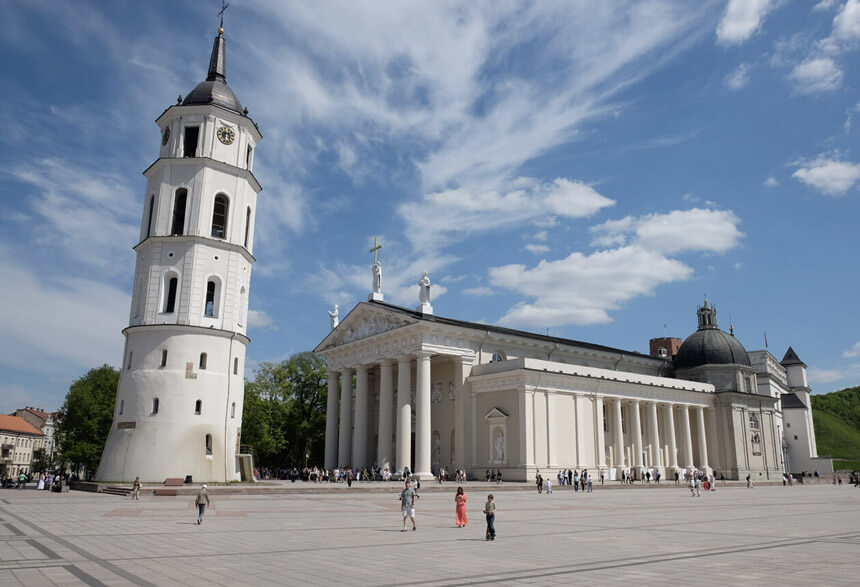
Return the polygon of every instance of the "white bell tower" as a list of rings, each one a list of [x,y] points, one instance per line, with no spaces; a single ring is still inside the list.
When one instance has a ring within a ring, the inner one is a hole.
[[[263,136],[226,83],[224,30],[219,28],[213,47],[206,80],[197,85],[185,99],[166,109],[156,120],[161,132],[159,157],[144,173],[147,179],[135,273],[129,325],[123,332],[126,338],[113,425],[96,475],[100,481],[162,481],[166,478],[192,476],[195,482],[239,480],[240,476],[237,458],[241,436],[248,301],[257,195],[262,188],[252,173],[254,149]]]

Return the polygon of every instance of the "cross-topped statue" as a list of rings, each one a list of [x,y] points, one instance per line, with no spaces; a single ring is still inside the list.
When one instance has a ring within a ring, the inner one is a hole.
[[[382,245],[378,243],[378,238],[374,237],[374,245],[370,250],[374,255],[373,274],[372,291],[368,298],[369,301],[383,301],[384,297],[382,291],[382,269],[378,257],[378,252],[382,247]]]

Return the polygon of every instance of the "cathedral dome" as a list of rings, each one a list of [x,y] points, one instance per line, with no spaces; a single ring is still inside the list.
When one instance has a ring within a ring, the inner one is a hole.
[[[716,321],[716,309],[705,300],[704,305],[699,308],[697,312],[699,324],[698,330],[686,339],[679,349],[674,361],[675,369],[683,369],[716,364],[735,364],[751,366],[749,356],[741,343],[733,335],[718,329]]]
[[[212,51],[207,78],[196,86],[185,98],[181,105],[217,105],[241,114],[243,113],[243,109],[238,99],[226,83],[225,72],[225,40],[223,36],[223,30],[219,29],[219,34],[215,39]]]

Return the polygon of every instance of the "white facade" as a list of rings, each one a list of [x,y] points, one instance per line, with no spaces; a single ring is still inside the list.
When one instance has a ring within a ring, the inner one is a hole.
[[[182,104],[169,107],[157,120],[162,139],[159,157],[144,173],[147,179],[137,256],[129,324],[117,395],[114,421],[96,477],[106,481],[129,481],[138,476],[146,482],[191,475],[194,481],[231,481],[241,477],[236,457],[240,445],[247,321],[257,195],[261,188],[252,172],[253,152],[262,135],[224,83],[224,39],[218,32],[207,77]],[[200,99],[201,88],[210,92]]]

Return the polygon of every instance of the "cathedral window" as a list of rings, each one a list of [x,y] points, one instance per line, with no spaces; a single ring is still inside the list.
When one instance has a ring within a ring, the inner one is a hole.
[[[183,235],[184,233],[185,216],[187,196],[187,190],[183,188],[179,188],[175,194],[171,233],[173,235]]]
[[[212,446],[212,435],[210,434],[206,434],[205,439],[205,447],[206,455],[210,457],[213,453]]]
[[[749,417],[749,423],[750,429],[755,430],[760,430],[759,415],[756,413],[751,413]]]
[[[215,317],[215,301],[216,283],[210,280],[207,284],[206,297],[205,307],[204,311],[204,315],[208,317]]]
[[[202,401],[200,400],[196,400],[195,405],[195,415],[200,415],[202,411]]]
[[[159,410],[159,398],[154,398],[152,402],[152,414],[157,414]]]
[[[218,194],[215,198],[212,221],[211,232],[211,237],[225,239],[229,204],[227,197],[223,194]]]
[[[251,207],[249,206],[246,210],[246,222],[244,240],[244,244],[245,248],[248,248],[249,244],[250,227],[251,217]]]
[[[147,225],[146,235],[147,239],[151,234],[153,216],[154,210],[154,201],[155,197],[153,194],[150,199],[149,208],[148,220]]]
[[[161,367],[166,367],[167,363],[167,359],[168,353],[167,349],[163,349],[162,351],[161,360]]]
[[[234,401],[231,406],[231,418],[235,418],[236,404]]]
[[[196,157],[198,144],[199,130],[198,126],[184,128],[184,141],[183,146],[184,148],[183,153],[184,157]]]
[[[169,278],[167,285],[167,289],[165,297],[164,309],[164,313],[173,313],[175,310],[175,303],[178,284],[178,278],[174,276]]]
[[[207,368],[207,359],[208,357],[206,352],[200,354],[199,367],[199,369],[204,370]]]

